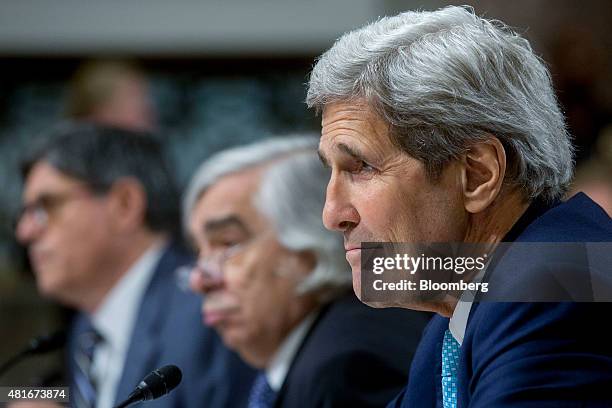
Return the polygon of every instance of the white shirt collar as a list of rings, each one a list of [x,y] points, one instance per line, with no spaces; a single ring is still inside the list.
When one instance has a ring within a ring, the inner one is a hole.
[[[92,366],[92,375],[98,386],[98,394],[96,404],[97,408],[111,408],[114,404],[115,396],[124,367],[133,331],[141,303],[161,257],[163,253],[162,249],[165,245],[165,240],[158,240],[150,246],[144,254],[135,262],[104,299],[103,303],[92,316],[92,324],[105,340],[95,349]]]
[[[477,294],[475,291],[470,291],[466,290],[461,295],[454,310],[449,322],[449,329],[452,335],[456,339],[460,346],[464,339],[470,312],[473,302],[473,300]],[[483,269],[482,268],[471,282],[481,282],[485,275],[488,264],[488,262]]]
[[[449,324],[449,329],[452,335],[457,341],[461,345],[464,338],[468,320],[472,305],[473,301],[464,301],[460,298],[450,319]],[[462,296],[463,299],[463,293]]]
[[[91,317],[93,325],[103,338],[105,342],[117,351],[127,349],[138,309],[147,287],[153,275],[156,265],[162,254],[163,240],[158,240],[148,248],[146,252],[132,265],[128,271],[117,283],[106,296],[102,304]]]
[[[298,326],[293,329],[285,339],[272,359],[266,370],[266,378],[271,388],[276,392],[280,390],[284,382],[290,367],[296,355],[298,350],[317,316],[318,312],[313,312],[302,320]]]

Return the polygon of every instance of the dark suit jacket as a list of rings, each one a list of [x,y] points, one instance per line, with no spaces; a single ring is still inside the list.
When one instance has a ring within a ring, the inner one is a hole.
[[[612,407],[612,343],[605,335],[604,322],[608,322],[612,313],[612,303],[575,303],[571,302],[541,303],[477,302],[472,305],[461,350],[457,377],[458,385],[458,407]],[[533,204],[506,237],[503,241],[536,242],[612,242],[612,222],[605,212],[584,194],[579,194],[566,202],[550,207]],[[450,320],[436,315],[426,329],[412,364],[408,386],[388,407],[442,407],[441,378],[441,349],[443,336]],[[531,255],[528,268],[516,264],[516,257],[500,260],[493,273],[500,271],[511,276],[514,282],[522,282],[526,288],[533,278],[534,265],[542,265],[545,270],[549,264],[567,255],[559,252],[553,260],[548,252],[537,259]]]
[[[276,401],[275,407],[300,408],[343,407],[381,407],[395,395],[405,383],[408,373],[405,362],[411,359],[424,327],[430,315],[401,309],[374,309],[364,305],[351,293],[335,301],[323,309],[304,340],[290,368]]]
[[[245,405],[254,374],[237,356],[226,348],[213,330],[203,325],[200,311],[201,297],[184,291],[177,286],[175,272],[178,267],[188,264],[191,260],[190,256],[177,245],[173,244],[168,247],[159,262],[140,306],[122,375],[115,399],[117,404],[125,399],[148,372],[165,365],[174,364],[182,370],[183,378],[181,384],[169,394],[157,400],[146,402],[146,408],[233,407],[241,407]],[[73,342],[69,339],[69,350],[73,350]]]

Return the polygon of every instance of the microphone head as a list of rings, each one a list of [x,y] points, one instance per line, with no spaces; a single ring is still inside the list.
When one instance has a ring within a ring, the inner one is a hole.
[[[149,400],[158,398],[168,393],[179,385],[182,379],[182,372],[176,365],[167,365],[153,371],[144,378],[138,387],[141,390],[145,400]]]

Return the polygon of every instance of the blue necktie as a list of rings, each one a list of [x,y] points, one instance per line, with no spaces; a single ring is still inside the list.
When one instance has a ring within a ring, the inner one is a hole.
[[[448,329],[445,331],[442,348],[442,383],[443,405],[444,408],[453,408],[457,407],[457,374],[460,350],[459,349],[460,345]]]
[[[261,372],[255,379],[250,392],[248,404],[248,408],[273,408],[276,397],[276,393],[270,386],[268,382],[264,372]]]
[[[102,341],[102,337],[98,333],[88,319],[82,319],[78,324],[78,329],[72,357],[74,362],[73,378],[74,388],[71,396],[72,406],[79,408],[91,408],[95,407],[97,394],[95,385],[91,376],[91,371],[95,347]]]

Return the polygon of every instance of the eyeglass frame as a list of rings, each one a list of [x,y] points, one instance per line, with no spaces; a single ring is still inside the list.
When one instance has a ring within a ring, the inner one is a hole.
[[[51,217],[51,213],[64,205],[70,201],[83,198],[90,196],[97,196],[102,193],[94,189],[88,185],[82,185],[61,193],[51,193],[44,194],[29,203],[22,205],[15,219],[15,229],[23,221],[24,217],[30,217],[34,221],[38,228],[45,228],[49,225],[49,221]]]
[[[199,259],[187,267],[190,273],[199,273],[206,278],[219,279],[223,278],[225,272],[222,267],[230,260],[241,254],[245,253],[246,250],[252,247],[257,243],[270,236],[273,235],[273,230],[271,229],[261,233],[257,237],[252,237],[241,243],[233,245],[225,249],[217,257],[207,257],[207,259]],[[217,259],[210,259],[212,258],[219,258]]]

